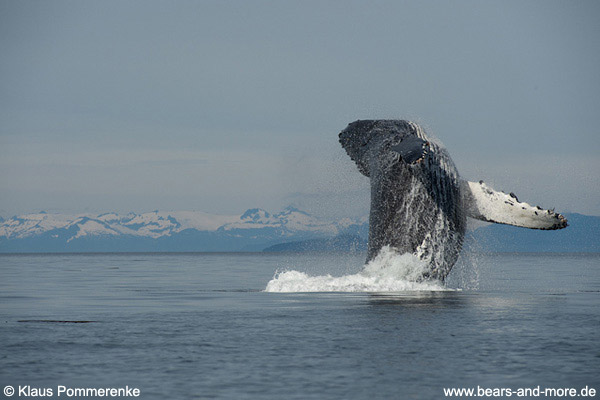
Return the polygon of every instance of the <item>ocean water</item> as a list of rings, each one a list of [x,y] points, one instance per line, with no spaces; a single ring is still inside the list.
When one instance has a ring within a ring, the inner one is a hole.
[[[409,282],[421,266],[408,256],[383,258],[363,269],[364,254],[80,254],[0,255],[0,386],[52,388],[55,399],[58,384],[70,388],[137,387],[143,399],[444,399],[443,388],[583,388],[587,386],[600,390],[600,254],[465,254],[444,285]]]

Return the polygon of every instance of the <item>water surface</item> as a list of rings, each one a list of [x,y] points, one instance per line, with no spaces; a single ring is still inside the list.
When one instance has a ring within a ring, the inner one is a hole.
[[[313,277],[354,275],[362,269],[364,255],[230,253],[226,254],[124,254],[0,255],[0,385],[96,387],[138,386],[144,399],[239,398],[276,399],[338,399],[443,398],[443,387],[583,387],[587,385],[600,390],[600,254],[509,254],[467,255],[449,276],[447,290],[367,293],[265,293],[264,289],[277,271],[295,270]]]

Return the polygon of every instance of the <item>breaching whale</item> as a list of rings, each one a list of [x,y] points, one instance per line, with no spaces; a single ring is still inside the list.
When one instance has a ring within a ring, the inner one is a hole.
[[[359,120],[349,124],[339,135],[340,142],[361,173],[370,178],[371,188],[371,198],[367,262],[373,259],[385,245],[400,253],[412,253],[429,264],[430,268],[422,278],[444,280],[455,263],[461,250],[465,232],[467,216],[484,221],[535,229],[553,230],[565,228],[568,222],[561,214],[519,201],[513,193],[507,194],[493,190],[482,181],[472,182],[461,180],[454,164],[445,148],[427,137],[423,129],[415,123],[402,120]]]

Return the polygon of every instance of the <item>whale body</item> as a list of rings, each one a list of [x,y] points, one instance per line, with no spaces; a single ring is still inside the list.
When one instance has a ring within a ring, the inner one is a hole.
[[[361,173],[370,178],[371,186],[371,198],[367,262],[375,258],[382,248],[389,247],[400,254],[411,253],[428,263],[430,267],[421,278],[444,280],[457,260],[463,244],[467,216],[485,221],[514,225],[534,229],[560,229],[567,226],[567,220],[560,214],[518,201],[516,194],[497,192],[480,181],[476,183],[462,180],[446,149],[440,144],[427,137],[423,129],[415,123],[402,120],[359,120],[349,124],[339,135],[340,142]]]

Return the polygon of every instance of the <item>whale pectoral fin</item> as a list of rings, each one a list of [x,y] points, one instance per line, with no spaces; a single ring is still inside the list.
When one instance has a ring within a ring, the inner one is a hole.
[[[519,202],[517,198],[513,193],[507,194],[496,191],[486,185],[481,181],[477,183],[466,181],[462,181],[461,189],[466,210],[467,216],[484,221],[511,225],[533,229],[552,230],[564,228],[568,226],[566,218],[560,214],[556,213],[552,210],[543,209],[538,206],[532,206],[527,203]]]
[[[419,163],[424,158],[428,151],[429,147],[429,143],[421,138],[414,136],[409,137],[405,138],[398,144],[391,147],[391,151],[392,150],[398,153],[403,161],[409,164]]]

